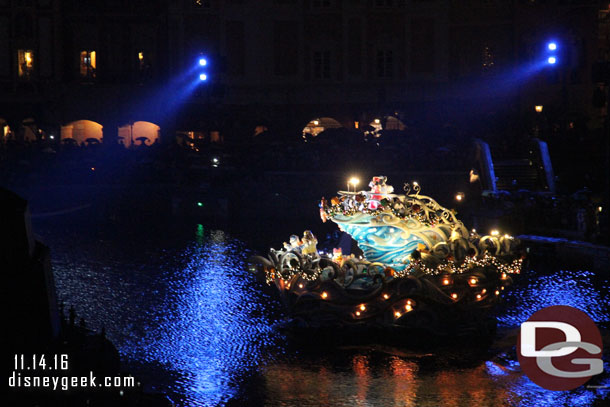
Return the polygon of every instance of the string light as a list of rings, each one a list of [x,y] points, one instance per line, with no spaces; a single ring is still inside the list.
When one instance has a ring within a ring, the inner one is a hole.
[[[452,293],[451,296],[454,300],[458,298],[458,294],[456,293]]]
[[[383,294],[384,299],[386,299],[386,300],[390,298],[391,297],[387,294]]]
[[[328,297],[328,293],[324,291],[324,292],[321,293],[321,297],[324,299],[326,299]]]
[[[365,311],[366,309],[365,305],[363,303],[362,305],[361,303],[360,308],[361,311]]]
[[[398,311],[397,310],[394,314],[396,318],[400,318],[402,314]]]

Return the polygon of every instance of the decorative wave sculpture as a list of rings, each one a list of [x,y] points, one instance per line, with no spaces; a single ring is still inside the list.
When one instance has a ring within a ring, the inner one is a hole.
[[[323,221],[330,220],[356,240],[365,258],[343,255],[340,249],[333,249],[332,253],[317,251],[317,238],[307,229],[301,238],[293,234],[280,250],[271,248],[267,257],[253,255],[250,260],[251,271],[263,273],[267,283],[275,285],[294,322],[300,327],[346,326],[397,327],[429,330],[438,333],[449,334],[463,329],[468,332],[485,332],[488,326],[484,323],[486,312],[499,300],[501,292],[511,283],[510,274],[519,274],[524,257],[517,238],[494,231],[490,236],[479,236],[475,231],[469,232],[455,216],[455,212],[441,206],[430,197],[421,195],[418,183],[404,184],[405,195],[394,194],[385,177],[374,177],[370,184],[371,190],[358,192],[340,191],[338,196],[320,201],[320,215]]]
[[[332,198],[330,204],[323,198],[320,206],[323,220],[329,219],[336,223],[341,230],[349,234],[356,240],[366,259],[373,262],[380,262],[400,271],[405,269],[410,263],[410,256],[414,251],[422,247],[432,252],[444,250],[448,252],[447,244],[460,238],[465,249],[471,248],[476,250],[475,246],[468,241],[469,234],[463,224],[455,216],[454,212],[438,204],[434,199],[419,194],[420,188],[418,184],[405,184],[406,195],[392,195],[393,187],[386,185],[386,177],[373,177],[370,191],[350,192],[339,191],[339,197]]]

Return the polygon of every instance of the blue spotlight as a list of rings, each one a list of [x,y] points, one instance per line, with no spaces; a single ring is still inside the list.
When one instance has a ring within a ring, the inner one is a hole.
[[[557,61],[556,57],[552,56],[547,59],[547,62],[552,65],[556,63]]]
[[[203,73],[199,75],[199,79],[202,81],[206,81],[207,79],[207,75],[204,73]]]
[[[555,42],[551,42],[547,44],[547,46],[548,50],[553,51],[555,51],[557,48],[557,44]]]
[[[202,66],[206,66],[207,64],[207,60],[204,58],[200,58],[199,61],[199,65]]]

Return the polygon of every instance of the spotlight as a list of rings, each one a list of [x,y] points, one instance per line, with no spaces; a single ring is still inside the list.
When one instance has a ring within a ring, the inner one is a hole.
[[[555,42],[551,42],[547,44],[547,46],[548,50],[549,50],[553,51],[557,49],[557,44]]]
[[[202,66],[206,66],[207,64],[207,60],[204,58],[200,58],[199,61],[199,65]]]
[[[547,59],[547,62],[552,65],[556,63],[557,61],[556,57],[552,56]]]
[[[203,73],[199,75],[199,79],[202,81],[206,81],[207,79],[207,75],[204,73]]]

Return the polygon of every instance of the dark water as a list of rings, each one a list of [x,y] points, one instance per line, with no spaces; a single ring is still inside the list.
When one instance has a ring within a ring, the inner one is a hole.
[[[583,310],[604,328],[606,372],[593,379],[591,384],[610,386],[608,329],[610,295],[608,273],[603,277],[583,270],[548,270],[541,266],[534,271],[527,271],[505,296],[506,300],[498,311],[499,332],[491,347],[449,346],[424,351],[375,345],[327,350],[322,344],[317,352],[289,344],[272,326],[281,318],[280,305],[270,289],[246,271],[245,262],[253,246],[263,247],[274,239],[277,246],[286,237],[254,236],[249,245],[218,229],[209,229],[204,224],[95,226],[83,222],[70,225],[61,218],[35,222],[35,230],[51,248],[58,296],[85,318],[88,327],[97,330],[105,327],[109,337],[119,348],[128,369],[142,379],[148,390],[162,391],[180,406],[242,405],[291,406],[569,406],[610,405],[610,390],[583,387],[567,392],[546,391],[535,385],[520,372],[515,353],[516,334],[519,324],[541,307],[559,304],[570,305]]]

